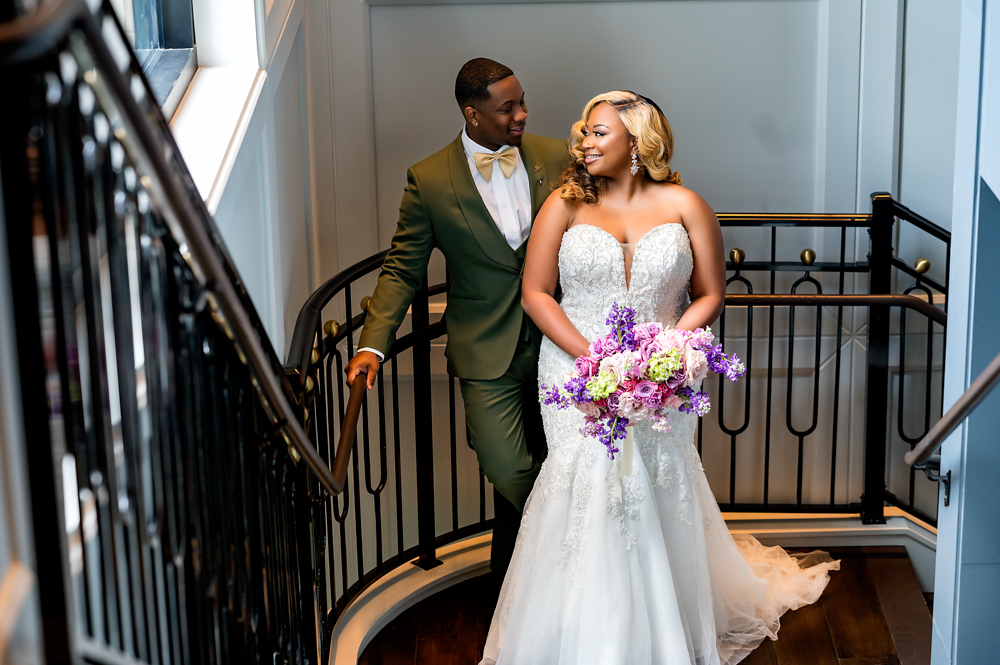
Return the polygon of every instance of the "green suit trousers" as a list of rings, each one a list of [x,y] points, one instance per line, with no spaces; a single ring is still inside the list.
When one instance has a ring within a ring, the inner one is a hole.
[[[533,486],[546,451],[546,447],[538,397],[537,372],[538,353],[536,344],[532,344],[530,331],[526,320],[509,369],[497,379],[487,380],[460,379],[469,436],[476,453],[482,471],[494,485],[494,531],[490,567],[500,583],[503,579],[512,554],[523,508]]]

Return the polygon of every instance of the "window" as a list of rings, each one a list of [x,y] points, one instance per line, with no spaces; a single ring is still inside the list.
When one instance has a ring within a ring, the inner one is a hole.
[[[184,93],[194,74],[197,64],[191,0],[110,0],[113,6],[165,116],[169,119]]]

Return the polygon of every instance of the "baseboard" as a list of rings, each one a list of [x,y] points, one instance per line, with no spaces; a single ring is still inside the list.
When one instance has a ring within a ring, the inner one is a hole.
[[[363,592],[347,609],[337,622],[333,632],[330,665],[356,665],[363,650],[379,631],[404,611],[422,600],[455,584],[488,572],[492,533],[485,533],[440,548],[436,554],[443,564],[426,572],[409,562],[393,570]],[[731,532],[752,535],[765,544],[792,547],[880,546],[892,545],[905,546],[924,592],[932,591],[934,582],[934,560],[936,549],[936,529],[896,508],[885,508],[886,524],[863,525],[856,514],[805,514],[727,513],[723,515]]]

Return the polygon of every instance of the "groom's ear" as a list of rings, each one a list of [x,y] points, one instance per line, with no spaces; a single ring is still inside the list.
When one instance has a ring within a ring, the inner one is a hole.
[[[463,108],[463,114],[467,123],[478,127],[479,118],[478,120],[478,112],[473,106],[469,105]]]

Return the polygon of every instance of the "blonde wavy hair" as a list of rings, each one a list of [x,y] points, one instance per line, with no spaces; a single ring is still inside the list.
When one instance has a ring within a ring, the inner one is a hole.
[[[618,90],[598,95],[588,102],[579,121],[573,125],[570,142],[570,151],[575,161],[562,172],[558,186],[560,198],[569,202],[593,204],[597,203],[606,185],[606,178],[599,176],[591,176],[586,167],[584,154],[581,148],[584,138],[583,131],[594,108],[599,104],[608,104],[616,110],[630,135],[635,138],[639,165],[644,171],[644,176],[655,181],[683,184],[679,174],[668,166],[673,153],[673,139],[671,127],[664,114],[652,100],[630,91]]]

